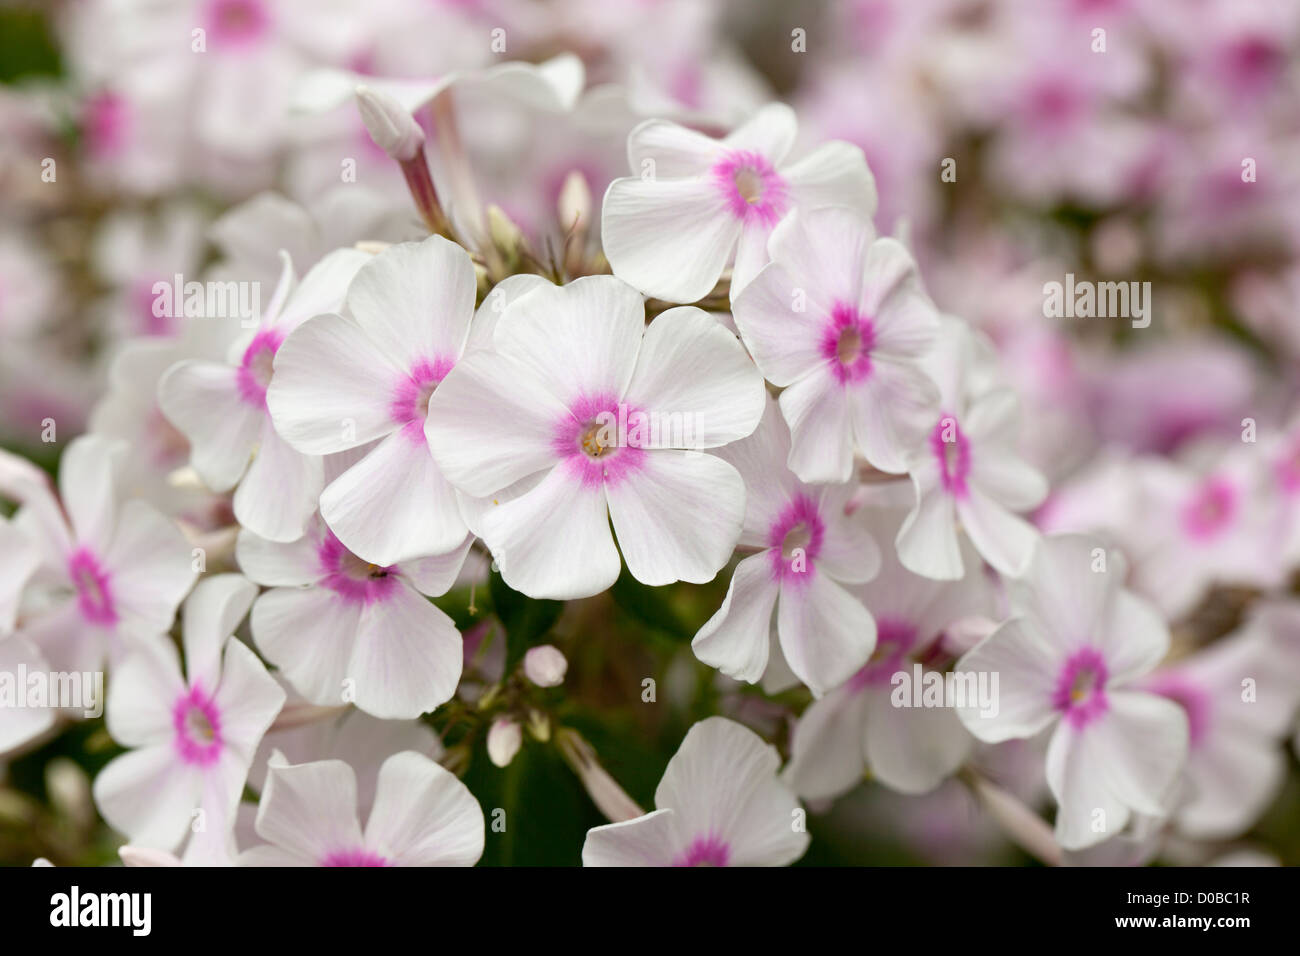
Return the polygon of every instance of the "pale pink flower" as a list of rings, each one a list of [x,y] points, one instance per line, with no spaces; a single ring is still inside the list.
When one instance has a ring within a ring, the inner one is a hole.
[[[807,486],[785,467],[790,436],[774,402],[769,399],[763,419],[753,435],[720,449],[716,454],[736,467],[746,484],[746,512],[739,547],[757,552],[739,561],[721,607],[700,629],[691,644],[698,658],[736,679],[756,683],[768,668],[771,637],[775,631],[781,655],[792,672],[818,696],[843,682],[866,662],[876,644],[876,626],[871,615],[847,586],[872,579],[881,564],[880,551],[859,517],[846,512],[856,484]]]
[[[634,819],[589,829],[583,851],[583,866],[784,866],[796,861],[806,851],[809,838],[803,826],[803,811],[796,798],[778,779],[780,759],[775,749],[746,727],[722,717],[711,717],[694,725],[669,763],[655,793],[655,810]]]
[[[728,263],[732,263],[731,294],[739,294],[767,260],[767,240],[773,228],[791,210],[835,203],[848,205],[868,219],[875,211],[877,191],[860,149],[844,142],[829,142],[798,162],[786,162],[796,135],[795,113],[783,104],[769,104],[724,139],[714,139],[665,120],[649,120],[633,130],[627,142],[631,176],[613,181],[605,195],[602,216],[602,235],[605,253],[615,274],[648,295],[674,302],[692,302],[706,295],[718,281]]]

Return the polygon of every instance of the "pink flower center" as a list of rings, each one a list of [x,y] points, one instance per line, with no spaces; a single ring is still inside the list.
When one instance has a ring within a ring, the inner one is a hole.
[[[321,862],[321,867],[386,867],[394,865],[387,858],[364,848],[351,849],[331,852]]]
[[[1108,673],[1104,658],[1095,648],[1086,647],[1069,656],[1059,675],[1052,697],[1053,706],[1064,714],[1066,719],[1078,730],[1105,713],[1108,706],[1105,690]]]
[[[888,686],[893,676],[908,659],[917,641],[918,633],[915,625],[902,620],[883,617],[877,621],[877,645],[870,660],[850,679],[850,690],[858,692],[870,686]]]
[[[246,48],[254,44],[268,32],[270,25],[270,15],[263,0],[208,0],[206,15],[206,27],[208,36],[216,47],[231,49]]]
[[[874,326],[870,319],[861,316],[855,307],[836,302],[823,335],[821,350],[837,380],[843,383],[856,383],[868,377],[872,368],[871,353],[875,343]]]
[[[708,835],[695,838],[687,849],[680,854],[671,864],[676,867],[697,867],[708,866],[717,867],[726,866],[730,857],[729,845],[715,836]]]
[[[779,581],[789,580],[804,583],[815,569],[815,560],[822,547],[825,525],[816,504],[806,495],[798,494],[787,506],[770,526],[767,538],[773,577]]]
[[[379,566],[365,561],[348,550],[332,533],[328,531],[318,548],[319,565],[324,576],[321,584],[351,603],[366,605],[384,601],[398,585],[398,570],[391,566]]]
[[[79,609],[83,617],[91,623],[108,626],[115,624],[118,618],[113,599],[110,575],[103,569],[95,555],[89,549],[81,548],[72,554],[69,560],[68,572],[78,596]]]
[[[272,377],[274,357],[284,337],[279,331],[272,329],[264,329],[256,334],[245,350],[240,366],[237,371],[237,384],[239,392],[244,401],[259,408],[266,409],[266,393]]]
[[[950,415],[943,415],[935,426],[930,439],[931,448],[938,462],[941,482],[943,489],[959,499],[968,493],[967,481],[971,466],[971,453],[969,441],[960,428],[955,418]]]
[[[221,753],[223,745],[220,714],[212,698],[196,685],[175,701],[172,711],[175,749],[185,763],[201,766],[209,766],[217,760]]]
[[[454,365],[454,361],[443,357],[436,357],[432,359],[422,359],[413,364],[409,372],[396,385],[390,408],[390,415],[393,421],[402,426],[403,434],[416,443],[424,441],[423,427],[428,413],[428,405],[432,394]]]
[[[89,154],[94,158],[103,159],[121,150],[126,138],[129,119],[129,112],[126,100],[115,94],[105,91],[92,95],[83,106],[83,131]]]
[[[644,466],[645,449],[642,444],[649,434],[646,415],[643,411],[629,408],[613,397],[612,396],[581,397],[570,406],[567,416],[557,423],[553,431],[552,446],[569,475],[587,488],[620,482]]]
[[[1192,539],[1202,541],[1216,537],[1231,524],[1237,509],[1237,493],[1235,487],[1224,478],[1207,478],[1195,491],[1192,497],[1185,503],[1182,516],[1184,529]]]
[[[765,157],[755,151],[732,151],[712,167],[711,175],[732,214],[746,223],[758,223],[768,227],[774,226],[788,209],[788,186]]]

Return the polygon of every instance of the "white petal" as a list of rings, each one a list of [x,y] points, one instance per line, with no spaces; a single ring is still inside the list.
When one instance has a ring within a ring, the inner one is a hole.
[[[708,179],[668,180],[625,178],[612,181],[605,195],[602,212],[601,234],[604,250],[614,274],[646,294],[671,302],[693,302],[705,296],[717,283],[739,239],[742,224],[731,213],[718,189]]]
[[[822,351],[822,329],[831,305],[822,307],[815,297],[817,291],[806,281],[780,263],[773,263],[763,268],[733,301],[733,315],[736,326],[763,375],[776,386],[785,387],[825,366],[827,361]]]
[[[98,773],[92,786],[96,805],[107,822],[136,845],[173,851],[188,831],[193,820],[192,811],[200,808],[201,776],[197,771],[181,762],[170,744],[162,744],[128,752],[114,759]]]
[[[693,726],[669,764],[655,794],[656,808],[671,808],[676,812],[679,836],[687,841],[712,835],[727,844],[730,865],[785,865],[795,860],[806,850],[808,834],[795,831],[792,823],[798,803],[788,789],[775,778],[780,763],[776,750],[747,728],[726,718],[710,717]]]
[[[766,395],[762,378],[734,335],[704,311],[691,307],[679,307],[663,312],[648,325],[626,397],[629,406],[648,413],[659,440],[643,447],[713,448],[742,438],[753,432],[763,412]]]
[[[872,774],[888,787],[910,795],[930,792],[957,770],[970,754],[974,741],[950,707],[894,707],[889,692],[871,693],[866,723],[866,755]]]
[[[681,848],[676,845],[676,829],[675,812],[670,809],[659,809],[634,819],[592,828],[587,833],[582,852],[583,867],[666,867],[671,865],[674,858]]]
[[[848,481],[853,473],[853,446],[848,395],[844,387],[828,375],[812,374],[796,382],[782,392],[779,398],[779,405],[791,432],[791,449],[788,465],[802,481],[812,483]]]
[[[799,718],[791,736],[791,757],[781,777],[795,792],[808,799],[826,799],[841,796],[863,780],[865,771],[864,740],[868,694],[846,686],[812,702]]]
[[[304,454],[319,455],[341,451],[380,438],[399,427],[392,414],[395,389],[406,371],[385,355],[353,320],[332,314],[318,316],[303,324],[287,337],[276,353],[272,379],[267,391],[267,404],[278,434],[296,450]]]
[[[1022,575],[1028,567],[1038,536],[1035,528],[987,496],[976,486],[970,485],[966,497],[957,500],[956,509],[963,526],[975,547],[988,562],[1001,573],[1013,576]]]
[[[468,531],[462,519],[454,489],[441,474],[429,450],[423,431],[411,433],[404,430],[391,435],[325,489],[321,496],[321,514],[332,531],[350,551],[369,562],[385,566],[423,555],[444,553],[458,547]]]
[[[641,175],[646,168],[646,160],[652,160],[655,176],[667,178],[698,176],[706,173],[722,151],[722,144],[708,136],[666,120],[651,119],[643,122],[630,132],[627,144],[629,167],[634,175]]]
[[[287,695],[250,648],[232,636],[225,642],[223,666],[215,700],[220,715],[223,740],[242,764],[245,775],[257,749],[258,744],[279,712]],[[240,791],[243,786],[242,777],[238,782]]]
[[[430,596],[441,596],[453,587],[464,566],[475,537],[469,533],[454,550],[445,554],[430,556],[402,563],[399,570],[420,593]]]
[[[542,285],[511,303],[500,318],[493,336],[495,349],[531,371],[566,406],[579,399],[602,397],[616,400],[624,395],[632,375],[645,326],[643,298],[636,290],[617,278],[602,275],[582,277],[562,287]]]
[[[779,586],[773,574],[769,554],[763,552],[744,559],[737,565],[721,607],[700,629],[692,641],[692,647],[698,659],[735,679],[755,683],[763,676],[769,657],[769,635],[774,607],[779,591]]]
[[[470,353],[456,365],[431,396],[425,431],[434,458],[445,477],[458,489],[474,497],[487,497],[554,464],[559,459],[552,445],[557,424],[568,419],[568,410],[534,374],[514,360],[483,350]]]
[[[175,732],[172,716],[172,707],[187,691],[176,650],[170,641],[157,640],[143,643],[126,656],[113,673],[108,692],[106,722],[113,739],[128,748],[159,744],[170,744]]]
[[[861,149],[845,142],[833,141],[822,146],[804,158],[780,170],[790,184],[792,196],[800,207],[807,209],[831,205],[846,205],[868,219],[872,218],[876,210],[877,198],[874,179],[867,165]]]
[[[197,577],[191,547],[175,523],[141,500],[128,501],[122,509],[113,542],[105,557],[105,564],[111,569],[113,600],[120,619],[119,628],[137,636],[150,637],[170,629],[177,607]]]
[[[17,707],[6,710],[4,718],[0,723],[0,755],[37,738],[55,724],[56,709],[48,707],[43,708]],[[19,667],[25,667],[29,673],[50,671],[50,667],[35,645],[21,635],[12,635],[0,640],[0,673],[17,674]],[[16,693],[24,692],[25,688],[14,687]]]
[[[380,769],[376,797],[365,831],[366,845],[401,866],[473,866],[482,855],[485,839],[484,815],[477,801],[468,789],[456,776],[422,754],[407,750],[389,757]]]
[[[997,674],[996,714],[983,714],[977,704],[957,707],[958,715],[969,731],[984,742],[997,742],[1014,738],[1029,738],[1040,732],[1058,716],[1051,699],[1060,672],[1068,653],[1052,642],[1027,619],[1015,618],[1008,621],[961,658],[954,669],[960,674],[986,675],[990,683]]]
[[[744,515],[744,483],[734,466],[707,453],[661,449],[646,452],[639,467],[618,481],[606,483],[605,488],[614,530],[629,571],[638,580],[653,587],[681,580],[699,584],[711,580],[727,562],[739,538]]]
[[[357,816],[356,778],[352,768],[338,759],[296,765],[272,764],[257,813],[256,828],[258,835],[281,849],[309,859],[318,864],[332,852],[356,850],[364,844]]]
[[[345,304],[359,325],[382,352],[406,369],[419,360],[440,357],[455,361],[464,349],[474,308],[477,282],[471,258],[463,248],[436,234],[424,240],[392,245],[360,269],[348,290]]]
[[[316,510],[323,483],[322,459],[304,455],[294,450],[275,433],[268,419],[262,430],[260,444],[252,464],[234,496],[233,510],[240,524],[259,536],[275,541],[292,541],[302,536]]]
[[[187,677],[191,685],[198,684],[210,693],[215,689],[220,672],[221,648],[229,635],[233,634],[248,611],[258,591],[257,586],[240,574],[220,574],[202,579],[184,604],[182,633]]]
[[[71,442],[59,462],[59,477],[60,497],[67,511],[78,542],[100,552],[107,548],[113,531],[116,514],[117,472],[126,449],[126,443],[87,434]]]
[[[782,582],[777,611],[780,642],[786,659],[794,673],[818,696],[843,683],[865,664],[875,647],[876,629],[874,620],[860,601],[822,572],[811,569],[796,580],[789,578]]]
[[[387,597],[370,605],[362,612],[355,643],[345,677],[355,682],[356,707],[374,716],[387,719],[413,718],[433,710],[452,697],[460,678],[463,659],[462,638],[449,617],[425,598],[404,584],[394,588]]]
[[[723,139],[723,144],[730,149],[758,152],[774,166],[779,166],[793,145],[797,130],[797,122],[794,112],[789,106],[779,103],[771,103],[763,106],[748,120]]]
[[[532,490],[489,511],[483,519],[483,535],[507,584],[532,597],[566,600],[594,595],[611,587],[620,572],[620,561],[609,526],[608,509],[603,486],[582,486],[556,467]]]
[[[768,244],[772,259],[783,267],[795,286],[803,290],[813,308],[809,310],[815,319],[824,321],[837,303],[857,307],[861,302],[869,249],[874,247],[875,231],[870,220],[851,208],[842,206],[827,206],[822,208],[803,208],[795,210],[783,219],[772,233]],[[792,289],[787,287],[784,291],[788,309]]]
[[[321,588],[301,589],[276,588],[261,595],[254,604],[251,615],[252,634],[256,645],[266,659],[276,665],[292,686],[311,702],[322,705],[338,705],[344,703],[345,680],[357,635],[360,614],[356,606]]]
[[[928,428],[938,417],[938,389],[924,373],[913,366],[883,358],[875,361],[867,380],[850,390],[850,405],[854,442],[867,461],[880,470],[893,473],[907,471],[907,455],[922,441]]]
[[[270,541],[241,529],[236,542],[236,560],[244,574],[261,585],[275,587],[294,587],[308,584],[320,578],[322,574],[316,541],[310,534],[288,544]]]
[[[211,490],[222,492],[232,488],[243,473],[257,444],[265,413],[241,399],[236,380],[237,370],[229,365],[199,361],[186,361],[173,366],[160,380],[158,388],[159,406],[166,417],[189,440],[191,447],[191,463]]]

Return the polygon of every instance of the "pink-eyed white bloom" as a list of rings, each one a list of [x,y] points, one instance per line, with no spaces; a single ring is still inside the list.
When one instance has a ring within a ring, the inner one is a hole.
[[[177,526],[141,499],[128,500],[120,481],[125,444],[94,436],[82,436],[69,444],[60,462],[58,497],[40,475],[7,469],[0,477],[0,492],[22,503],[13,522],[40,554],[40,566],[32,577],[25,601],[32,613],[25,613],[20,632],[35,644],[56,671],[100,671],[107,656],[116,660],[137,642],[154,640],[170,628],[177,608],[197,577],[190,546]]]
[[[621,570],[615,535],[631,575],[652,587],[682,580],[698,583],[710,580],[727,561],[740,534],[744,510],[744,482],[731,464],[698,449],[714,448],[751,434],[763,412],[763,381],[736,338],[707,313],[691,307],[669,309],[645,326],[642,296],[618,278],[594,275],[560,287],[541,284],[507,303],[493,330],[491,348],[473,349],[450,372],[430,399],[426,431],[436,462],[450,482],[465,495],[492,502],[473,524],[488,544],[508,585],[531,596],[566,599],[596,594],[612,585]]]
[[[405,750],[388,758],[379,769],[374,802],[363,830],[359,819],[356,775],[349,765],[337,759],[289,765],[280,754],[273,755],[266,785],[258,809],[255,832],[268,843],[245,851],[238,860],[240,866],[471,866],[481,857],[486,834],[482,809],[467,787],[454,775],[422,754]]]
[[[649,120],[633,130],[628,139],[628,155],[632,176],[615,180],[605,194],[602,215],[602,235],[605,253],[615,274],[646,294],[673,302],[691,302],[704,297],[716,284],[728,263],[733,261],[731,295],[739,294],[767,260],[767,242],[773,228],[790,210],[833,204],[848,205],[869,220],[877,206],[874,182],[859,148],[843,142],[829,142],[796,163],[786,162],[797,132],[794,112],[782,104],[769,104],[729,135],[717,140],[665,120]]]
[[[973,740],[947,701],[938,706],[913,706],[912,684],[917,664],[927,673],[943,670],[954,657],[945,631],[964,618],[988,614],[992,607],[980,567],[972,559],[960,581],[940,582],[914,574],[901,565],[891,549],[886,549],[880,573],[871,582],[852,589],[876,618],[877,644],[872,658],[844,684],[807,707],[795,728],[791,742],[791,757],[782,777],[798,794],[809,799],[836,797],[848,791],[868,774],[890,788],[909,794],[930,792],[957,769],[971,753]],[[879,540],[891,541],[904,517],[902,509],[877,507],[872,503],[863,506],[867,526]],[[905,685],[895,678],[901,673],[908,679]]]
[[[1275,537],[1265,486],[1266,466],[1252,444],[1232,443],[1225,448],[1215,443],[1197,447],[1180,461],[1151,457],[1136,461],[1133,466],[1141,524],[1129,527],[1123,539],[1133,562],[1132,586],[1158,606],[1172,620],[1190,611],[1213,583],[1271,587],[1280,584],[1285,571],[1272,543]]]
[[[1017,455],[1018,402],[1012,389],[991,386],[984,346],[964,323],[944,317],[939,342],[924,361],[940,390],[940,411],[927,436],[910,455],[908,469],[917,499],[895,541],[903,565],[917,574],[938,579],[957,579],[965,571],[959,544],[959,527],[986,561],[1003,574],[1021,575],[1030,560],[1037,535],[1033,527],[1013,512],[1029,510],[1039,504],[1049,491],[1044,477]]]
[[[722,717],[712,717],[693,725],[668,765],[655,793],[655,810],[634,819],[589,829],[583,850],[583,866],[784,866],[796,861],[807,849],[809,838],[802,825],[803,812],[796,797],[777,778],[781,760],[775,749],[747,727]]]
[[[1107,552],[1096,539],[1075,534],[1041,538],[1024,580],[1008,581],[1013,617],[958,661],[957,674],[999,674],[999,697],[994,715],[969,702],[957,706],[958,715],[969,731],[986,742],[1033,737],[1053,726],[1046,766],[1048,784],[1058,804],[1056,836],[1063,849],[1082,849],[1119,834],[1133,815],[1167,816],[1166,802],[1185,765],[1188,751],[1188,721],[1182,709],[1166,698],[1139,689],[1133,682],[1150,672],[1169,650],[1169,631],[1153,607],[1121,587],[1127,566],[1119,552]]]
[[[290,543],[276,543],[241,530],[235,555],[244,574],[269,588],[254,603],[250,621],[254,643],[300,694],[318,705],[338,705],[352,702],[363,711],[381,718],[415,718],[452,698],[462,670],[462,640],[450,618],[424,596],[443,594],[453,583],[468,550],[469,541],[449,555],[385,567],[365,561],[345,548],[317,517],[302,538]]]
[[[736,327],[764,377],[783,390],[778,401],[793,438],[789,466],[804,482],[845,482],[853,475],[855,451],[876,468],[888,472],[905,472],[908,454],[934,422],[939,390],[916,360],[930,349],[939,331],[938,316],[920,284],[914,261],[903,245],[893,238],[877,238],[870,222],[846,207],[828,207],[792,213],[773,231],[768,246],[772,259],[732,303]]]
[[[1298,697],[1295,666],[1279,668],[1279,657],[1294,657],[1300,648],[1300,604],[1277,601],[1256,606],[1247,622],[1239,630],[1194,655],[1161,669],[1142,682],[1142,688],[1170,699],[1182,707],[1188,718],[1190,747],[1187,767],[1188,793],[1175,809],[1174,821],[1179,831],[1195,839],[1221,839],[1235,837],[1250,827],[1276,796],[1284,778],[1286,762],[1282,744],[1292,727]]]
[[[193,831],[181,859],[187,862],[211,862],[229,855],[227,845],[253,757],[260,741],[283,704],[286,695],[251,649],[231,635],[245,616],[258,589],[240,575],[225,574],[203,580],[185,603],[183,614],[184,676],[173,644],[159,641],[136,650],[113,674],[106,715],[109,733],[131,751],[111,761],[95,779],[94,798],[105,819],[134,845],[172,851]]]
[[[761,423],[751,436],[718,450],[717,455],[735,466],[746,483],[746,509],[739,547],[758,550],[738,562],[722,606],[701,628],[691,643],[697,658],[736,679],[756,683],[768,668],[771,636],[774,626],[782,656],[794,674],[818,696],[844,682],[868,660],[876,644],[876,624],[866,607],[844,586],[869,581],[880,567],[880,551],[858,516],[846,513],[855,484],[813,486],[802,483],[785,466],[790,444],[789,433],[773,400],[769,399]]]
[[[298,453],[276,433],[267,405],[267,390],[273,379],[275,354],[289,333],[312,316],[337,309],[354,274],[369,258],[368,254],[347,248],[328,255],[298,283],[286,254],[277,290],[256,328],[246,331],[232,344],[225,363],[200,360],[179,361],[159,381],[158,400],[164,415],[190,440],[192,465],[211,490],[221,492],[239,486],[233,497],[234,514],[241,525],[270,540],[291,541],[301,536],[316,508],[323,481],[321,459]]]
[[[430,397],[464,352],[474,311],[476,280],[472,259],[461,247],[435,234],[421,242],[392,245],[361,268],[347,291],[343,314],[321,315],[301,325],[287,337],[275,357],[275,377],[267,392],[267,405],[279,436],[306,456],[343,452],[379,440],[377,445],[323,490],[319,510],[331,530],[350,551],[375,564],[386,565],[456,549],[467,535],[455,492],[435,464],[424,433]]]

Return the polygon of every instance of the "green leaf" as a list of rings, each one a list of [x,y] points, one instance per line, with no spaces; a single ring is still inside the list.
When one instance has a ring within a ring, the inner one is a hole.
[[[506,632],[506,650],[505,673],[510,674],[521,660],[528,649],[540,643],[540,639],[548,633],[558,619],[564,608],[562,601],[533,599],[509,587],[498,572],[492,571],[489,588],[493,607]]]
[[[690,641],[697,629],[690,626],[672,603],[673,596],[680,590],[671,585],[660,587],[652,587],[641,584],[625,568],[609,592],[617,605],[632,618],[642,624],[678,640]]]

